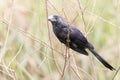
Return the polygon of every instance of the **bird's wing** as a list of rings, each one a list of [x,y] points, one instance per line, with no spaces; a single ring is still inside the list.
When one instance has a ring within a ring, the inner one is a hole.
[[[71,26],[70,29],[70,38],[71,42],[72,42],[77,45],[82,47],[86,47],[86,44],[89,42],[87,40],[81,32],[76,28]]]

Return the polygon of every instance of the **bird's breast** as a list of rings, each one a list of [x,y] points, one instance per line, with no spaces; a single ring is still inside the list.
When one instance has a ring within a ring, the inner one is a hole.
[[[60,28],[56,28],[58,27],[54,28],[53,29],[54,33],[59,40],[63,43],[65,43],[67,38],[67,31]]]

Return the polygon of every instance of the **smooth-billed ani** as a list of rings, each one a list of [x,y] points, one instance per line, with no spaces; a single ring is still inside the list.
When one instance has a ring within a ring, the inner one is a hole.
[[[63,18],[57,15],[52,15],[48,17],[48,19],[52,24],[54,33],[59,40],[59,41],[63,43],[68,47],[75,51],[76,51],[85,55],[89,55],[88,54],[86,50],[86,48],[89,49],[104,66],[111,70],[115,70],[115,68],[114,68],[104,59],[95,51],[93,45],[87,41],[86,37],[84,37],[84,36],[78,29],[73,26],[68,24],[68,23],[63,20]],[[69,42],[68,39],[68,34],[69,36]]]

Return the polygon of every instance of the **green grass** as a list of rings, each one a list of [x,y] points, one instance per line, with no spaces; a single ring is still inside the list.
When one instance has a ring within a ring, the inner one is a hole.
[[[119,24],[120,26],[119,13],[120,9],[118,0],[108,0],[104,1],[98,0],[48,0],[17,0],[19,1],[14,0],[4,1],[5,0],[0,0],[0,80],[108,80],[120,80],[120,73],[118,68],[120,67],[120,36],[119,38],[120,29]],[[65,18],[65,20],[74,25],[83,32],[83,33],[94,46],[98,53],[103,57],[113,66],[118,70],[116,71],[111,71],[107,69],[89,52],[90,54],[89,56],[85,56],[69,49],[64,46],[64,45],[60,43],[53,33],[51,23],[48,22],[47,17],[54,14],[57,14]],[[68,55],[69,57],[65,57]]]

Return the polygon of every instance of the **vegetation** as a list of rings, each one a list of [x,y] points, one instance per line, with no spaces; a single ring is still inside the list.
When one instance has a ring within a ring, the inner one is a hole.
[[[120,35],[119,37],[120,29],[120,1],[118,0],[104,0],[106,1],[100,0],[0,0],[0,80],[120,80],[120,71],[119,73],[120,65]],[[85,56],[65,47],[64,45],[59,42],[53,33],[51,24],[48,22],[47,17],[54,14],[61,15],[68,23],[76,26],[80,30],[81,30],[88,39],[95,47],[96,51],[103,57],[113,66],[116,68],[116,71],[111,71],[107,69],[89,52],[89,56]]]

